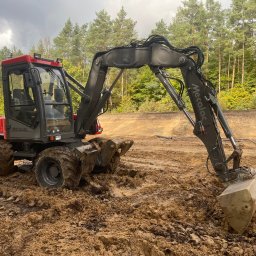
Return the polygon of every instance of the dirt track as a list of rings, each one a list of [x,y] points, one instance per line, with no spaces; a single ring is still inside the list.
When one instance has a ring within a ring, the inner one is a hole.
[[[121,167],[117,174],[96,174],[91,177],[96,186],[90,186],[86,184],[74,191],[65,189],[55,190],[47,190],[38,187],[31,172],[22,173],[18,172],[8,177],[0,177],[0,255],[137,255],[256,255],[256,217],[244,235],[236,235],[228,228],[216,199],[224,188],[213,175],[206,171],[205,162],[207,155],[203,146],[192,134],[189,124],[184,124],[182,115],[176,114],[164,114],[160,115],[146,114],[144,115],[106,115],[100,118],[106,134],[113,137],[115,135],[136,140],[133,148],[122,158]],[[255,136],[256,112],[227,113],[232,127],[236,130],[244,151],[243,164],[256,167],[255,150],[256,152]],[[225,140],[226,149],[230,152],[230,147]]]

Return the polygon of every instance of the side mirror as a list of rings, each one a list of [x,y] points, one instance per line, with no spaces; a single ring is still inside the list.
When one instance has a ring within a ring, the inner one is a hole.
[[[34,84],[38,85],[42,84],[42,83],[39,71],[37,71],[39,70],[35,68],[31,68],[30,71],[31,77],[32,75],[32,79],[34,83]]]

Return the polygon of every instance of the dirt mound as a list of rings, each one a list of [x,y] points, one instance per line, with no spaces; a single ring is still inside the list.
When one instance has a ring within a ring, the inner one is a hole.
[[[172,112],[168,113],[152,113],[130,114],[118,114],[104,115],[100,116],[100,120],[104,129],[104,134],[110,135],[123,136],[150,136],[154,135],[173,136],[192,136],[193,130],[192,126],[186,118],[183,113],[179,112]],[[225,116],[227,119],[231,128],[236,136],[240,138],[256,138],[256,111],[231,111],[229,112],[225,112]],[[191,114],[193,118],[193,113],[191,113]]]
[[[81,187],[75,190],[60,189],[56,190],[43,189],[37,186],[33,173],[29,171],[22,171],[31,169],[31,162],[17,162],[20,171],[6,177],[0,177],[0,255],[134,255],[150,255],[154,256],[173,255],[256,255],[256,217],[243,236],[234,233],[229,229],[216,199],[223,189],[222,185],[213,174],[206,171],[205,162],[207,156],[205,148],[190,132],[188,138],[174,127],[179,127],[178,121],[180,117],[176,117],[177,124],[171,128],[173,133],[170,133],[169,119],[162,115],[156,115],[155,120],[151,114],[136,119],[136,115],[132,115],[130,119],[126,116],[106,116],[101,120],[107,135],[117,135],[135,139],[135,144],[131,149],[122,159],[120,168],[116,174],[96,174],[92,175],[90,182],[84,182]],[[256,146],[253,142],[253,137],[250,133],[250,140],[242,140],[244,152],[243,164],[256,167],[255,150]],[[232,113],[235,119],[241,121],[241,116]],[[240,122],[232,121],[232,125],[241,126]],[[118,122],[122,122],[122,128],[117,128]],[[165,127],[166,131],[160,131],[161,127]],[[139,130],[138,123],[142,126]]]

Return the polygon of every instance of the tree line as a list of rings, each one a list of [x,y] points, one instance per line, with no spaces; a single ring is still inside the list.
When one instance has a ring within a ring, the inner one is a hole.
[[[205,76],[215,84],[219,99],[224,109],[247,109],[256,107],[256,94],[255,90],[256,76],[256,0],[232,0],[231,8],[223,9],[217,0],[207,0],[203,2],[198,0],[185,0],[177,11],[175,17],[168,23],[161,19],[157,22],[149,34],[157,34],[165,36],[175,47],[184,48],[193,45],[198,46],[204,53],[205,59],[203,70]],[[54,58],[58,57],[64,59],[64,68],[77,79],[85,84],[94,54],[99,51],[104,51],[117,46],[127,45],[132,41],[140,39],[136,30],[136,21],[128,17],[127,13],[122,6],[116,17],[112,17],[104,10],[97,12],[94,20],[87,24],[75,24],[69,18],[55,39],[43,38],[30,49],[30,53],[41,53],[44,58]],[[110,110],[122,112],[143,111],[165,111],[176,110],[176,107],[170,99],[165,90],[148,68],[144,67],[138,70],[128,70],[124,72],[111,97]],[[12,52],[14,56],[21,54],[21,50],[4,47],[0,51],[0,59],[6,58]],[[112,70],[106,80],[106,86],[110,85],[117,71]],[[79,97],[72,93],[76,108],[79,103]],[[188,104],[188,108],[192,109],[186,93],[183,100]],[[179,70],[170,70],[171,74],[180,77]]]

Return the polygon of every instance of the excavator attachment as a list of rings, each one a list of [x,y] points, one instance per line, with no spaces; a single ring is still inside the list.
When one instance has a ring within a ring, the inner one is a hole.
[[[79,159],[81,163],[81,167],[80,176],[75,175],[74,179],[78,180],[78,181],[82,178],[86,179],[94,169],[99,169],[111,172],[115,172],[119,165],[120,160],[120,156],[124,155],[130,148],[133,144],[133,140],[120,140],[114,139],[114,140],[103,138],[94,138],[87,143],[81,146],[75,148],[75,152]]]
[[[249,224],[255,212],[256,208],[256,178],[243,181],[239,181],[228,186],[218,198],[221,207],[223,211],[230,226],[238,233],[243,233]]]
[[[98,147],[99,152],[95,163],[96,167],[102,167],[107,169],[109,171],[114,173],[117,168],[120,160],[120,156],[124,155],[131,147],[132,146],[134,142],[131,140],[108,139],[107,139],[105,138],[95,138],[89,141],[89,142],[94,145],[97,149]]]

